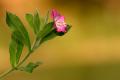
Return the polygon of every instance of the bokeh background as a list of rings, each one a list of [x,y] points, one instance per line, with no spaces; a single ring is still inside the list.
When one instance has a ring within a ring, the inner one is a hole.
[[[14,72],[6,77],[5,80],[120,80],[120,0],[0,0],[0,73],[4,72],[6,70],[10,67],[9,58],[9,50],[8,44],[9,46],[10,36],[11,34],[8,27],[7,26],[5,20],[5,15],[6,11],[9,11],[19,16],[25,25],[28,30],[32,40],[33,40],[34,36],[32,31],[25,19],[25,14],[28,13],[33,13],[36,9],[37,8],[40,12],[40,16],[45,16],[47,10],[54,8],[61,12],[66,18],[66,22],[72,25],[73,26],[69,33],[62,37],[59,37],[53,40],[49,41],[45,43],[38,49],[36,51],[28,60],[26,63],[30,61],[36,62],[37,61],[41,61],[44,63],[31,74],[24,72]],[[24,53],[23,56],[25,55]]]

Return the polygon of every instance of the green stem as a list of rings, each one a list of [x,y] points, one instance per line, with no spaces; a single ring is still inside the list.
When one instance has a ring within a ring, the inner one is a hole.
[[[30,49],[32,50],[28,52],[28,53],[22,61],[14,68],[12,68],[4,73],[3,72],[0,76],[0,80],[1,80],[6,76],[12,72],[16,70],[18,69],[16,68],[19,68],[28,58],[31,54],[32,53],[33,53],[36,48],[35,45],[36,47],[36,42],[35,40],[35,44],[34,44],[32,49]]]
[[[10,73],[16,70],[17,70],[18,66],[19,68],[28,58],[32,52],[29,52],[25,57],[16,67],[16,68],[13,68],[0,75],[0,80],[2,79]]]
[[[0,80],[6,76],[10,73],[14,71],[16,69],[14,68],[13,68],[9,70],[0,75]]]
[[[27,58],[28,60],[28,58],[31,54],[33,52],[29,52],[25,57],[16,67],[17,68],[23,64],[26,60]]]

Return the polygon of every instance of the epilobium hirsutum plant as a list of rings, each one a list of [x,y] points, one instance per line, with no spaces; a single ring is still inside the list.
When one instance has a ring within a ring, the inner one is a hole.
[[[66,23],[65,20],[64,16],[60,15],[61,14],[57,12],[57,11],[53,9],[51,12],[51,15],[53,20],[50,22],[48,22],[49,16],[49,10],[44,20],[40,18],[38,11],[37,11],[33,14],[26,14],[26,16],[25,16],[27,21],[33,30],[33,31],[35,35],[35,41],[31,46],[31,42],[28,32],[25,27],[21,20],[20,21],[19,17],[14,14],[10,13],[11,12],[6,12],[6,22],[10,29],[12,33],[11,35],[11,39],[9,47],[10,58],[11,68],[10,70],[0,75],[0,80],[4,77],[8,75],[10,73],[17,70],[24,71],[31,73],[33,72],[33,70],[41,64],[41,62],[37,62],[35,63],[31,62],[27,65],[26,66],[22,66],[22,65],[35,50],[44,42],[52,39],[58,36],[63,36],[66,32],[67,34],[68,30],[72,27]],[[21,60],[19,59],[21,59],[21,55],[23,51],[24,46],[26,46],[28,50],[28,52],[26,56]]]

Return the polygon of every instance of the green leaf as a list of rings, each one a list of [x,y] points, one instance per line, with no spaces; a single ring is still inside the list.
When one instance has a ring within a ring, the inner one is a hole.
[[[16,57],[16,64],[18,64],[22,53],[23,47],[24,46],[22,42],[21,44],[19,41],[17,48]]]
[[[12,32],[11,38],[16,41],[18,41],[22,43],[24,43],[24,39],[20,32],[16,31]]]
[[[44,41],[50,40],[58,36],[57,34],[56,36],[55,30],[52,30],[51,32],[44,37],[41,41],[41,43],[46,42]]]
[[[53,22],[49,22],[51,23],[46,24],[42,31],[40,31],[37,37],[38,39],[41,38],[42,38],[48,34],[53,30]]]
[[[32,73],[34,69],[35,69],[42,63],[40,62],[32,63],[31,61],[26,67],[22,67],[22,68],[18,70],[29,72],[27,73]]]
[[[24,42],[24,44],[29,48],[27,49],[31,50],[31,45],[28,33],[23,24],[19,18],[19,17],[9,12],[7,12],[6,15],[6,21],[8,25],[12,31],[17,31],[22,35]]]
[[[50,11],[48,11],[45,17],[44,25],[46,25],[48,23]]]
[[[35,49],[39,47],[41,43],[41,40],[53,30],[53,22],[46,24],[44,28],[39,32],[37,36],[35,45],[34,46]]]
[[[9,47],[10,58],[10,62],[13,68],[14,67],[16,66],[16,45],[17,47],[16,42],[17,41],[11,40]]]
[[[22,36],[18,33],[20,32],[16,32],[16,31],[12,33],[12,42],[13,40],[16,44],[16,46],[13,46],[15,50],[16,51],[14,55],[16,56],[14,56],[15,58],[15,64],[19,64],[18,63],[20,59],[20,55],[21,56],[24,44],[23,45]]]
[[[35,34],[38,34],[39,30],[40,32],[41,19],[40,19],[38,11],[37,11],[33,14],[35,15],[30,14],[26,14],[26,19],[31,27],[33,28]]]
[[[26,14],[26,16],[25,16],[27,21],[28,21],[29,24],[35,31],[34,26],[34,19],[32,14]]]
[[[41,17],[40,20],[41,24],[40,22],[40,31],[44,29],[43,28],[48,24],[49,16],[49,12],[50,14],[49,10],[44,18]]]
[[[36,13],[34,15],[34,22],[35,32],[37,35],[40,30],[40,19],[39,14],[36,10]]]
[[[21,34],[19,32],[15,31],[12,33],[12,41],[13,39],[16,43],[16,48],[15,46],[16,52],[15,56],[16,54],[16,64],[18,64],[20,57],[22,53],[23,47],[24,45],[22,39],[23,41],[23,38]]]
[[[40,18],[41,23],[40,27],[40,31],[43,30],[44,26],[45,26],[45,22],[44,18]]]
[[[22,53],[23,48],[23,44],[21,40],[19,40],[19,38],[22,39],[22,37],[19,33],[15,31],[14,33],[13,31],[11,38],[12,38],[11,41],[9,48],[10,58],[10,62],[12,66],[12,67],[16,67],[17,63],[18,64],[20,57]]]

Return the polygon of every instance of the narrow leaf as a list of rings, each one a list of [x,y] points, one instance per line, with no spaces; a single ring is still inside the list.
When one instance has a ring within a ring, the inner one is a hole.
[[[46,25],[48,23],[49,17],[50,12],[48,11],[45,17],[44,25]]]
[[[20,41],[17,45],[19,46],[17,46],[16,59],[16,64],[18,64],[22,53],[23,47],[24,46],[22,42],[21,44]]]
[[[21,56],[24,44],[23,43],[23,38],[21,34],[19,32],[15,31],[12,33],[12,38],[15,42],[16,40],[16,64],[18,64],[20,57]]]
[[[22,53],[23,47],[24,46],[22,41],[22,37],[19,32],[16,31],[12,33],[12,36],[11,37],[12,39],[11,39],[10,49],[9,50],[10,50],[10,60],[11,60],[11,65],[13,65],[15,67],[18,64],[20,57]],[[12,59],[14,59],[14,61]],[[14,64],[14,65],[13,65]]]
[[[58,36],[57,34],[56,36],[55,30],[52,30],[51,32],[44,37],[41,41],[41,43],[46,42],[44,41],[50,40]]]
[[[11,38],[16,41],[18,41],[22,43],[24,43],[24,39],[20,32],[16,31],[12,32]]]
[[[20,32],[21,36],[22,35],[24,42],[24,44],[29,48],[27,49],[31,50],[31,45],[28,33],[20,19],[18,18],[19,17],[9,12],[7,12],[6,15],[6,21],[8,25],[12,31],[16,31]]]
[[[53,29],[53,22],[46,24],[42,31],[39,32],[38,37],[38,38],[42,38],[52,31]]]
[[[16,66],[16,42],[13,40],[11,40],[9,47],[10,58],[10,62],[13,68],[14,67]]]
[[[48,11],[45,17],[46,18],[41,18],[41,29],[39,30],[43,30],[44,28],[48,23],[49,17],[49,13],[51,12]]]
[[[32,73],[34,70],[35,69],[42,63],[40,62],[33,63],[31,62],[25,67],[23,67],[19,70],[24,71],[25,71],[29,73]]]
[[[29,25],[34,29],[34,19],[32,14],[26,14],[26,17],[25,15],[27,22],[28,20]]]
[[[38,33],[35,45],[35,48],[39,47],[41,43],[41,40],[53,30],[53,22],[49,23],[42,29],[43,30]]]
[[[35,33],[37,34],[40,30],[40,23],[41,25],[40,20],[39,14],[36,10],[36,13],[34,15],[34,23]]]

